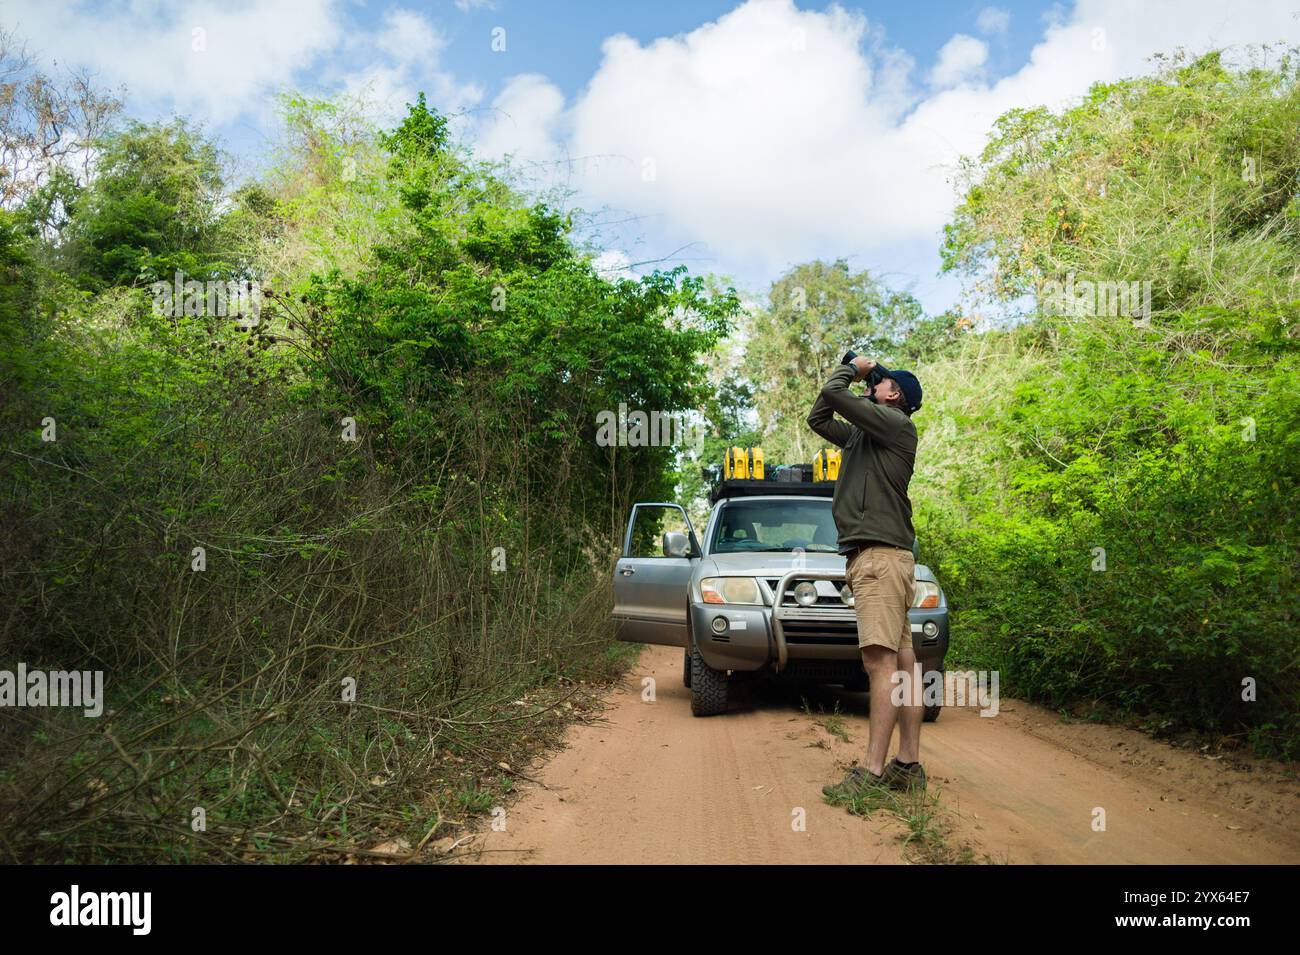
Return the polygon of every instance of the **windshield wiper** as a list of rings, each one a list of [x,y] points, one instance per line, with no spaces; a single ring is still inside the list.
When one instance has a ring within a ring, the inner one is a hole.
[[[794,548],[782,547],[766,547],[764,548],[757,548],[752,552],[776,552],[793,553]],[[834,552],[834,549],[826,550],[814,550],[812,546],[802,548],[805,552],[822,553],[827,553]],[[819,547],[826,547],[829,545],[813,545]]]

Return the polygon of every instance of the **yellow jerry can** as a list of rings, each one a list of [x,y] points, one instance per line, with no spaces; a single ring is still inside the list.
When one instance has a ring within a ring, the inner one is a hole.
[[[836,449],[819,451],[813,461],[813,480],[818,482],[837,480],[841,457],[840,451]]]
[[[724,470],[724,478],[729,479],[744,479],[748,477],[748,457],[745,449],[738,447],[732,447],[727,453]]]

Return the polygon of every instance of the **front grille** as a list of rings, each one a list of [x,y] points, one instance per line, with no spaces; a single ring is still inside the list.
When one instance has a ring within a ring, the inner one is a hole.
[[[851,622],[837,623],[829,622],[809,623],[785,622],[782,629],[786,642],[790,644],[856,645],[858,637],[856,624]]]
[[[786,644],[795,645],[846,646],[855,646],[859,643],[857,636],[830,636],[821,634],[800,636],[786,634]]]

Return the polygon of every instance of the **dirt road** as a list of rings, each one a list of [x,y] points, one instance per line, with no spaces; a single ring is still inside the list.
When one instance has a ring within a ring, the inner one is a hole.
[[[731,714],[703,719],[692,717],[681,677],[681,650],[652,646],[608,700],[604,720],[572,728],[563,751],[528,771],[538,784],[524,783],[519,800],[507,807],[503,831],[480,831],[466,860],[495,863],[906,863],[903,820],[883,810],[864,820],[822,802],[821,786],[842,776],[846,764],[862,756],[867,737],[866,696],[825,687],[805,698],[759,685],[742,686]],[[1255,762],[1234,766],[1112,726],[1062,723],[1055,714],[1022,701],[1004,700],[998,717],[982,718],[975,709],[949,709],[923,729],[922,756],[941,805],[945,842],[975,861],[1028,863],[1300,863],[1300,785],[1282,766]],[[643,699],[645,677],[654,678],[654,701]],[[1097,809],[1105,811],[1105,831],[1093,831]],[[832,716],[838,701],[843,719]]]

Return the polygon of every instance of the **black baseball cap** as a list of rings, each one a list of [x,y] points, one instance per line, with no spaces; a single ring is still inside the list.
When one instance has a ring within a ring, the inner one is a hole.
[[[920,409],[922,404],[922,389],[918,379],[913,373],[903,370],[893,371],[877,363],[873,370],[873,379],[890,378],[898,385],[908,406],[909,414],[914,413]]]

